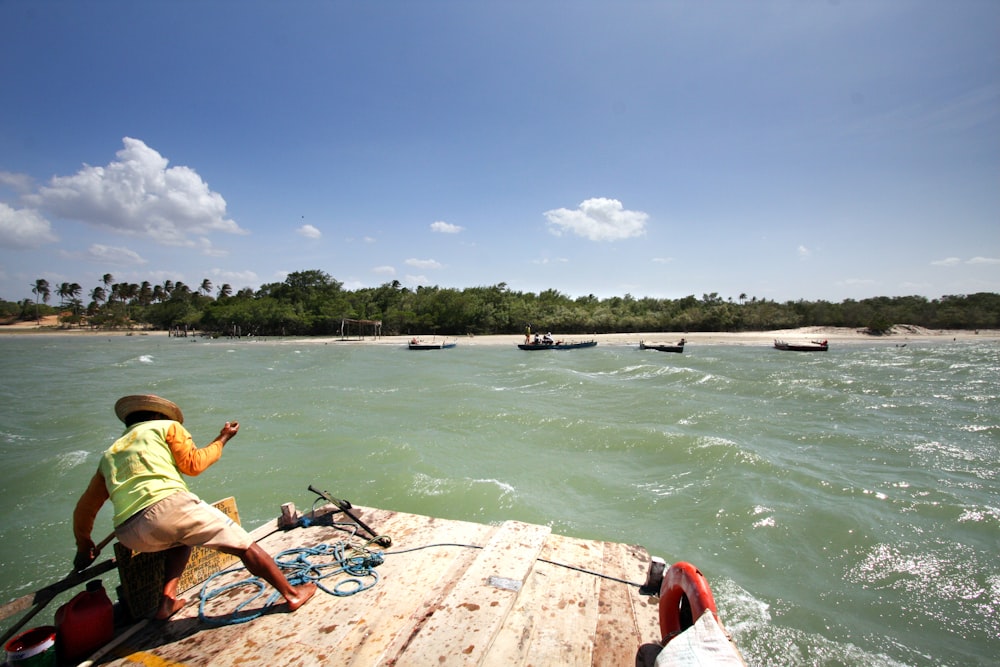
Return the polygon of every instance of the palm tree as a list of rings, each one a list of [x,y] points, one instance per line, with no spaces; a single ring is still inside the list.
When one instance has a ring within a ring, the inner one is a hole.
[[[40,317],[38,303],[39,298],[41,298],[43,302],[48,303],[50,296],[50,287],[48,281],[44,279],[37,279],[31,291],[36,295],[36,320],[40,325]]]
[[[143,281],[138,290],[137,296],[138,302],[140,306],[147,306],[151,304],[153,299],[153,290],[149,281]]]
[[[199,288],[199,292],[203,292],[206,296],[211,293],[212,285],[211,281],[205,277],[202,282]]]
[[[230,284],[226,283],[220,286],[217,297],[220,299],[228,297],[232,295],[232,288]]]
[[[60,297],[60,311],[64,310],[67,306],[71,306],[73,315],[78,315],[80,311],[81,307],[79,296],[82,290],[81,286],[76,283],[62,282],[56,290],[57,295]],[[71,317],[64,320],[60,314],[60,321],[72,321]]]
[[[102,303],[107,299],[107,294],[106,289],[100,286],[96,286],[90,293],[90,296],[93,301]]]
[[[60,297],[60,308],[65,307],[66,300],[70,297],[70,283],[66,282],[62,282],[59,286],[56,291],[57,295]]]

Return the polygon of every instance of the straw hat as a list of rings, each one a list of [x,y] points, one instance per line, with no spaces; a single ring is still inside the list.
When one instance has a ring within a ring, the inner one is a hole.
[[[150,395],[131,395],[120,398],[115,405],[115,413],[123,423],[129,414],[138,411],[150,411],[160,413],[175,421],[183,423],[183,415],[181,409],[174,403],[158,396],[149,394]]]

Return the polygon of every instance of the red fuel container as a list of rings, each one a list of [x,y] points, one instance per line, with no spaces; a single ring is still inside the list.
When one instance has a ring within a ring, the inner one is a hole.
[[[84,659],[113,638],[114,634],[113,606],[100,580],[93,580],[87,583],[86,590],[79,593],[68,602],[59,608],[55,615],[57,653],[61,661],[72,662]]]

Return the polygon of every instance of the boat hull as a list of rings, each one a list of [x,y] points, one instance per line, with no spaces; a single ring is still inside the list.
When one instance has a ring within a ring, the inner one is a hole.
[[[639,348],[641,350],[654,350],[664,352],[679,353],[683,353],[685,347],[681,345],[674,346],[672,345],[647,345],[640,341]]]
[[[819,343],[807,344],[790,344],[780,341],[774,341],[774,348],[783,351],[812,352],[823,352],[828,351],[828,345]]]
[[[547,344],[518,344],[518,349],[529,351],[554,350],[563,350],[593,347],[597,346],[597,340],[591,341],[568,343],[561,343],[559,342]]]

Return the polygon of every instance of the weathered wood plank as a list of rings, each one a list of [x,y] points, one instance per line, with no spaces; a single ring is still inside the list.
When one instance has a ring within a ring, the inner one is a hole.
[[[382,580],[372,589],[344,598],[321,593],[294,614],[281,613],[283,604],[248,623],[211,628],[198,619],[197,599],[166,623],[150,624],[124,642],[105,664],[123,667],[139,664],[244,667],[284,664],[345,666],[506,665],[633,665],[639,643],[656,640],[656,609],[630,585],[595,576],[596,572],[635,582],[643,581],[649,556],[641,548],[551,535],[549,528],[511,522],[498,527],[389,511],[354,507],[363,520],[393,539],[393,546],[385,552],[385,562],[377,568]],[[271,525],[258,532],[261,546],[272,555],[289,548],[343,540],[347,534],[326,525],[282,531]],[[209,611],[223,616],[239,603],[236,595],[223,594]],[[246,577],[246,572],[214,579],[213,586]],[[196,599],[198,588],[185,595]]]
[[[637,611],[643,608],[646,614],[656,614],[656,608],[649,609],[649,605],[635,587],[606,579],[602,579],[599,598],[600,616],[594,645],[595,649],[593,665],[603,667],[630,667],[635,664],[635,657],[641,644],[646,641],[650,631],[648,621],[638,622]],[[641,582],[645,579],[645,569],[649,559],[645,550],[618,543],[604,543],[604,574],[626,581]]]
[[[381,577],[380,583],[370,591],[339,600],[336,628],[327,621],[323,629],[332,648],[331,655],[325,665],[356,665],[391,664],[428,613],[434,599],[450,591],[479,553],[479,549],[454,545],[461,544],[478,546],[484,544],[495,527],[465,522],[445,521],[412,515],[401,514],[381,519],[379,531],[393,537],[393,546],[386,551],[385,562],[377,568]],[[368,524],[368,511],[360,517]]]
[[[399,655],[398,664],[406,665],[445,660],[450,664],[478,665],[485,656],[533,567],[550,529],[546,527],[510,521],[502,525],[452,590],[437,603],[414,638]]]
[[[661,634],[659,626],[659,598],[640,595],[637,589],[632,589],[630,599],[638,633],[637,637],[640,644],[651,643],[659,643],[661,639]],[[651,559],[649,552],[642,546],[637,545],[617,544],[622,551],[625,565],[624,578],[630,581],[641,583],[645,582]]]
[[[601,544],[550,534],[540,555],[545,562],[538,562],[492,646],[484,665],[529,665],[556,664],[565,666],[590,664],[593,640],[598,618],[597,594],[599,582],[592,574],[563,566],[570,565],[582,570],[599,571],[603,561]]]

